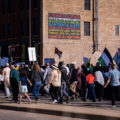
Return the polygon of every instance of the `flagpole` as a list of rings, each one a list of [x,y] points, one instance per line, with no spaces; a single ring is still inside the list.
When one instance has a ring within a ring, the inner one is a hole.
[[[29,0],[29,47],[31,47],[31,0]]]

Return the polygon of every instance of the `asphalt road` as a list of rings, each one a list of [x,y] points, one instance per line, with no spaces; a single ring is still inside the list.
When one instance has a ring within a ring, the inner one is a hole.
[[[0,110],[0,120],[88,120],[86,119],[82,119],[78,118],[76,119],[77,118],[65,117],[57,116],[42,114],[31,113],[23,112],[14,111],[4,110]]]

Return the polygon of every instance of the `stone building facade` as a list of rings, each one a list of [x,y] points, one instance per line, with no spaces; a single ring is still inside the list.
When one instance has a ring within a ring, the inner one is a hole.
[[[120,25],[120,15],[119,13],[120,9],[119,4],[120,6],[120,1],[116,0],[90,0],[90,8],[89,10],[85,10],[85,1],[87,0],[55,0],[53,3],[53,0],[44,0],[43,5],[43,52],[44,58],[48,57],[52,57],[56,58],[57,61],[62,60],[67,62],[68,63],[72,63],[70,62],[75,61],[80,65],[84,62],[83,58],[90,58],[95,51],[96,50],[100,51],[101,54],[105,47],[108,48],[108,49],[111,54],[113,58],[116,53],[120,45],[119,27]],[[80,39],[49,39],[48,32],[49,31],[48,24],[48,15],[49,13],[53,13],[68,14],[80,15]],[[86,21],[91,23],[90,24],[90,35],[86,36],[85,33],[85,25],[84,25]],[[58,58],[54,53],[54,48],[56,47],[63,52],[61,59]]]
[[[120,27],[120,13],[119,15],[120,9],[120,1],[116,0],[107,0],[103,1],[105,0],[100,0],[99,3],[99,14],[98,12],[99,18],[99,29],[98,27],[99,34],[99,38],[98,36],[99,42],[99,50],[101,51],[106,47],[108,48],[112,56],[114,57],[115,53],[119,50],[117,49],[120,48],[120,35],[119,33],[120,29],[119,25]]]
[[[120,41],[119,29],[120,23],[120,13],[119,15],[120,7],[120,1],[118,0],[42,0],[38,1],[38,7],[36,8],[32,7],[32,21],[34,18],[38,18],[38,24],[40,28],[37,35],[33,35],[34,25],[32,25],[32,41],[37,41],[32,43],[34,47],[37,42],[38,57],[41,63],[44,63],[46,58],[47,59],[54,58],[57,62],[61,61],[65,61],[66,63],[70,63],[74,61],[75,61],[80,65],[84,63],[84,58],[90,58],[95,51],[98,50],[101,52],[103,51],[105,47],[109,50],[112,56],[114,56],[117,51],[119,47]],[[12,41],[6,46],[10,46],[13,41],[14,45],[21,43],[24,44],[24,40],[28,42],[29,37],[30,36],[26,35],[23,37],[19,34],[20,32],[20,23],[22,19],[28,21],[29,17],[28,14],[29,10],[30,9],[21,11],[19,6],[21,0],[18,0],[20,2],[15,2],[16,0],[13,0],[16,7],[14,8],[15,12],[11,15],[4,16],[0,15],[0,27],[6,21],[7,25],[9,20],[10,21],[14,23],[15,28],[13,32],[13,35],[12,39],[3,39],[1,36],[0,39],[1,43],[6,43],[5,40],[10,41],[8,42]],[[61,52],[62,50],[62,56],[59,60],[59,58],[55,53],[55,48],[58,48]],[[2,30],[0,30],[1,35],[2,37]],[[25,46],[28,47],[27,43]],[[32,0],[32,6],[33,4],[33,0]],[[23,43],[21,41],[22,39]],[[27,51],[26,54],[27,56]],[[21,52],[20,55],[22,54]]]
[[[81,63],[82,63],[84,57],[90,57],[93,51],[93,47],[92,32],[92,0],[90,3],[90,10],[84,10],[84,0],[55,0],[53,3],[53,0],[44,0],[43,5],[43,47],[43,52],[44,58],[49,57],[49,58],[53,57],[58,61],[62,60],[68,63],[75,61],[80,64]],[[54,37],[50,39],[49,40],[48,31],[48,14],[50,13],[56,13],[68,15],[79,15],[80,17],[80,39],[54,39]],[[84,22],[86,21],[90,22],[90,36],[84,36]],[[61,59],[59,59],[57,55],[54,52],[55,47],[56,47],[63,52]]]

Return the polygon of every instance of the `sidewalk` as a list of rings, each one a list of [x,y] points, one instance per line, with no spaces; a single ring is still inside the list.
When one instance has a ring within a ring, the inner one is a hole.
[[[18,111],[29,112],[45,114],[54,115],[63,116],[67,116],[77,118],[81,118],[95,120],[107,120],[105,119],[114,120],[120,120],[120,109],[119,107],[115,108],[111,108],[110,102],[106,101],[105,101],[102,103],[94,103],[90,101],[85,102],[79,101],[81,100],[72,101],[68,104],[62,104],[64,105],[58,104],[51,104],[51,101],[49,97],[48,98],[44,97],[41,97],[41,99],[37,104],[35,103],[30,104],[26,104],[26,102],[23,104],[13,103],[9,100],[3,97],[0,97],[0,109],[13,110]]]

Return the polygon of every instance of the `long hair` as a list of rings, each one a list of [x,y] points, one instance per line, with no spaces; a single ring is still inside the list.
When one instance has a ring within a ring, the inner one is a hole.
[[[27,72],[25,71],[21,71],[20,73],[20,77],[27,77]]]
[[[0,75],[2,75],[3,71],[0,67]]]
[[[34,64],[33,66],[33,70],[34,70],[39,73],[40,72],[41,72],[40,66],[38,64]]]

